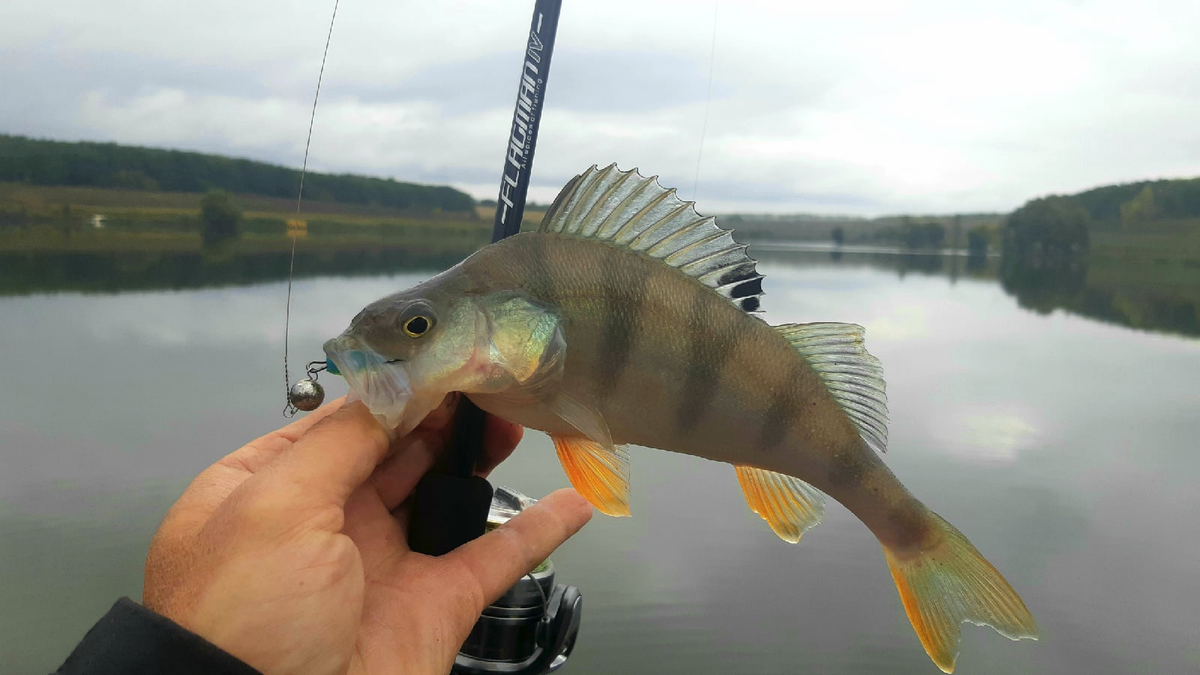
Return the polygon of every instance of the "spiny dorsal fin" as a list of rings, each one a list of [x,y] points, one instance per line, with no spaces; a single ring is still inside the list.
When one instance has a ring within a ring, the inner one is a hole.
[[[692,203],[680,200],[673,189],[667,189],[658,184],[656,177],[643,177],[636,170],[620,171],[614,164],[601,170],[594,166],[570,181],[559,194],[543,218],[539,232],[563,234],[606,241],[662,261],[699,280],[747,312],[759,310],[763,277],[757,273],[754,260],[746,254],[746,246],[736,243],[730,231],[719,227],[714,218],[700,216]]]
[[[886,452],[887,438],[887,419],[886,390],[881,363],[864,349],[864,328],[855,324],[830,323],[786,324],[775,327],[806,360],[822,380],[831,394],[847,414],[869,446],[880,453]]]
[[[779,473],[751,467],[735,465],[737,476],[751,510],[762,517],[780,538],[790,543],[798,543],[803,533],[819,523],[824,514],[825,494],[800,479]]]

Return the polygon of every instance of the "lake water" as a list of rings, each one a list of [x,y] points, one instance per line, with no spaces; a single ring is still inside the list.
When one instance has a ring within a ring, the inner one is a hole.
[[[1102,312],[1088,319],[1085,304],[1029,302],[992,259],[758,247],[769,322],[848,321],[867,326],[867,346],[885,364],[891,413],[889,465],[913,492],[964,532],[1017,588],[1040,624],[1042,641],[1010,642],[988,629],[964,625],[960,673],[1179,673],[1200,671],[1200,542],[1195,535],[1200,477],[1200,342],[1189,336],[1196,312],[1156,332],[1130,329]],[[151,284],[128,259],[99,267],[26,258],[0,259],[0,263],[60,271],[0,296],[0,342],[5,352],[0,391],[0,662],[5,673],[43,673],[53,671],[91,624],[121,595],[139,598],[144,552],[160,518],[193,475],[238,445],[282,424],[283,281],[238,285],[243,276],[197,276]],[[731,467],[680,455],[635,448],[631,519],[599,517],[554,555],[560,581],[578,586],[586,597],[583,628],[567,673],[936,673],[910,627],[872,534],[837,504],[798,547],[781,543],[745,505]],[[363,304],[437,271],[407,260],[371,275],[302,277],[295,285],[291,346],[294,363],[321,358],[321,341],[339,332]],[[568,484],[547,437],[533,431],[493,479],[535,496]],[[298,262],[300,273],[322,274],[318,259]],[[331,397],[345,390],[340,380],[327,376]],[[114,292],[81,295],[80,287],[102,287]],[[121,275],[139,281],[122,292]]]

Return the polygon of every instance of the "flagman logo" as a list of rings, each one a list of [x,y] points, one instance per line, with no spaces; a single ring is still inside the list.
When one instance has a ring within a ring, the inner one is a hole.
[[[501,223],[507,224],[510,211],[514,206],[513,193],[517,188],[523,170],[527,167],[528,159],[531,155],[533,142],[536,137],[536,118],[534,110],[540,107],[545,81],[540,70],[544,46],[540,36],[541,20],[539,16],[538,30],[531,30],[519,89],[517,103],[506,156],[505,168],[500,193],[501,207]]]

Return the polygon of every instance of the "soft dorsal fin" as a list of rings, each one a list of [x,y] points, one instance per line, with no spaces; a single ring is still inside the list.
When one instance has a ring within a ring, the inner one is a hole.
[[[825,494],[800,479],[783,474],[746,466],[735,466],[739,481],[751,510],[762,517],[780,538],[790,543],[798,543],[804,532],[818,524],[824,515]]]
[[[655,258],[699,280],[747,312],[759,310],[763,276],[757,273],[754,260],[746,254],[746,246],[736,242],[729,231],[719,227],[714,218],[701,216],[692,203],[678,199],[674,189],[663,188],[654,177],[643,177],[635,169],[621,171],[613,164],[601,170],[594,166],[570,181],[559,194],[543,218],[539,232],[563,234],[600,240]]]
[[[886,390],[881,362],[864,349],[864,328],[855,324],[830,323],[786,324],[775,327],[805,359],[822,380],[831,394],[847,414],[869,446],[879,453],[886,452],[887,438],[887,413]]]

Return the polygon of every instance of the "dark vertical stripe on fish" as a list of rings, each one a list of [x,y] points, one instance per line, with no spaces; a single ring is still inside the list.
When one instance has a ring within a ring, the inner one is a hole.
[[[689,363],[677,416],[677,424],[683,436],[694,431],[712,403],[718,391],[724,366],[731,356],[737,337],[737,324],[727,322],[722,326],[707,325],[714,320],[713,312],[704,311],[712,302],[712,291],[697,285],[691,306],[687,336],[689,341]]]
[[[787,369],[782,381],[777,384],[773,393],[771,405],[765,415],[763,424],[761,449],[766,450],[774,449],[785,437],[790,426],[798,412],[797,408],[799,403],[796,393],[796,384],[802,376],[798,363],[793,363]]]
[[[860,458],[864,456],[873,457],[873,451],[865,456],[858,447],[848,447],[840,450],[833,454],[827,465],[827,479],[832,486],[843,487],[862,483],[866,473],[870,467]]]
[[[621,265],[620,253],[613,251],[606,254],[601,262],[601,277],[604,281],[602,302],[603,332],[599,347],[600,352],[596,364],[595,380],[598,394],[605,397],[614,390],[628,364],[638,330],[643,306],[645,302],[649,276],[653,270],[646,264]]]
[[[548,235],[528,237],[529,247],[529,276],[528,281],[529,287],[535,295],[545,302],[553,305],[557,303],[557,294],[550,270],[550,260],[547,246],[552,237]]]

